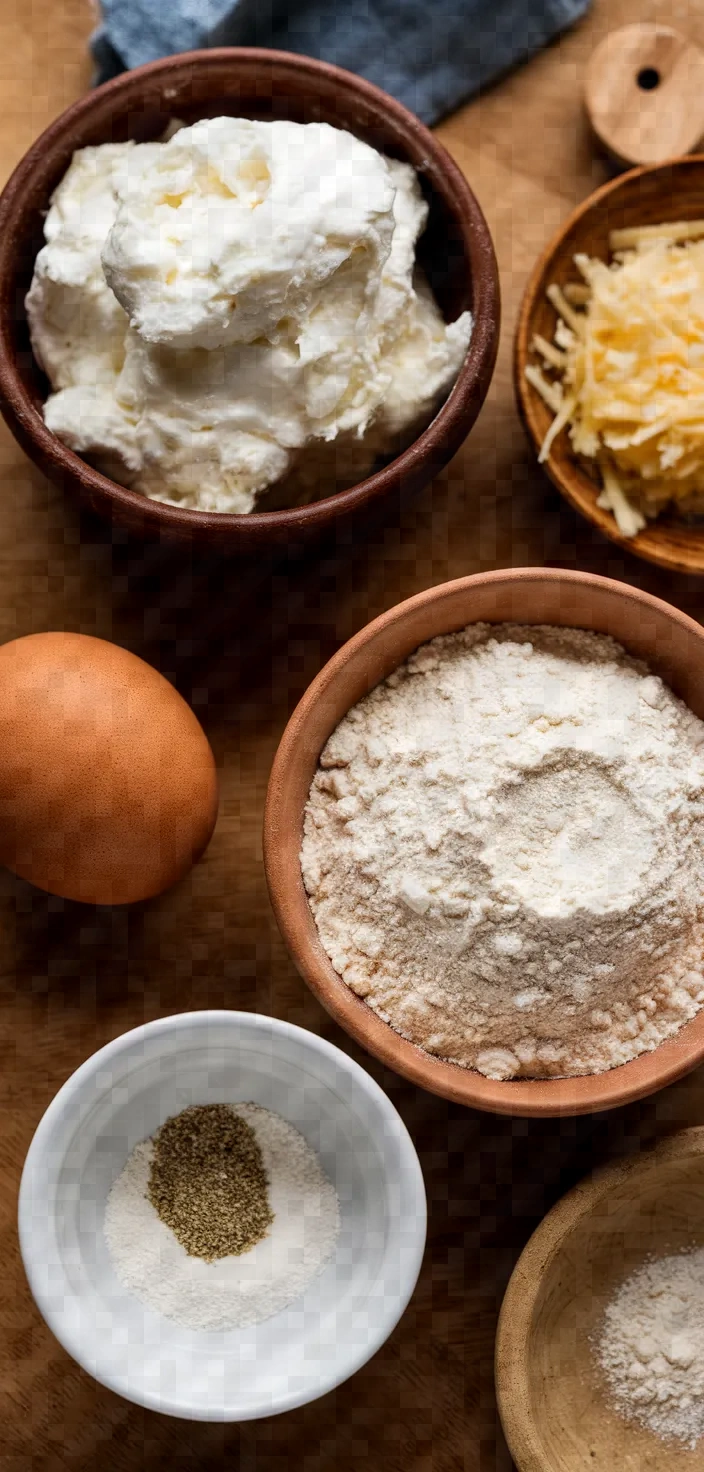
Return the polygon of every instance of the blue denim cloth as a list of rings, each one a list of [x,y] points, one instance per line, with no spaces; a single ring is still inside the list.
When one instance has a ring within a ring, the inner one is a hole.
[[[265,46],[302,53],[339,65],[368,79],[397,98],[426,122],[432,124],[511,67],[537,51],[587,10],[590,0],[101,0],[103,24],[91,40],[99,81],[165,55],[210,46]]]

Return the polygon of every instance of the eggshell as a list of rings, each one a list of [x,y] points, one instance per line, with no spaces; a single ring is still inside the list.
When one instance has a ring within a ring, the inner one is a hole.
[[[207,846],[217,817],[217,778],[211,746],[193,712],[171,684],[144,661],[114,644],[81,634],[54,632],[27,636],[0,646],[0,861],[19,875],[52,894],[95,904],[123,904],[157,895],[183,876]]]

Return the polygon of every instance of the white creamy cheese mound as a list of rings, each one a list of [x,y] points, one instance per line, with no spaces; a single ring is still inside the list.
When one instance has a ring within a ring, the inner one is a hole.
[[[348,133],[325,125],[214,118],[180,130],[166,143],[105,145],[79,151],[53,197],[27,303],[33,349],[54,390],[45,404],[45,422],[59,438],[114,478],[153,498],[206,510],[248,512],[267,489],[281,482],[290,499],[306,500],[366,475],[377,455],[394,452],[426,424],[456,377],[469,342],[472,322],[469,312],[447,326],[415,262],[416,245],[428,213],[413,168],[384,157]]]
[[[75,153],[69,169],[54,193],[44,227],[46,244],[38,254],[27,303],[35,355],[57,391],[83,384],[113,386],[124,360],[125,314],[105,282],[100,252],[114,219],[118,188],[123,187],[129,172],[140,168],[158,153],[159,145],[106,144],[99,147],[87,147]]]
[[[343,265],[347,284],[356,286],[355,319],[363,308],[366,289],[373,288],[392,244],[394,186],[382,156],[350,134],[320,123],[299,127],[284,121],[269,123],[221,117],[180,130],[161,150],[150,170],[137,174],[125,192],[102,254],[106,279],[129,316],[131,324],[146,341],[186,348],[210,348],[287,334],[289,315],[300,325],[319,303],[321,291]],[[344,331],[344,324],[335,322],[336,338]]]

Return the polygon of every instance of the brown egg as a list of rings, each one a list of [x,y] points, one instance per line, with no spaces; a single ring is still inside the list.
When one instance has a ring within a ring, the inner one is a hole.
[[[30,635],[0,646],[0,862],[49,893],[95,904],[123,904],[159,894],[184,875],[209,843],[217,816],[217,779],[211,747],[193,712],[167,680],[138,657],[106,641],[78,634],[59,632]]]

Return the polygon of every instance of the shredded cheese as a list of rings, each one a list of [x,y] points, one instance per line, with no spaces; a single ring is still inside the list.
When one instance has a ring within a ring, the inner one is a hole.
[[[552,383],[545,378],[540,369],[533,365],[526,365],[525,374],[527,379],[541,396],[554,414],[558,414],[561,408],[563,395],[561,386],[557,383]]]
[[[673,243],[680,243],[704,236],[704,219],[686,222],[667,223],[656,225],[616,229],[610,233],[609,242],[611,251],[614,252],[636,248],[653,240],[669,239]]]
[[[584,319],[570,306],[558,285],[553,284],[548,287],[547,292],[548,297],[575,335],[579,337],[584,337]]]
[[[590,293],[588,288],[584,283],[566,283],[562,291],[566,300],[572,305],[577,305],[584,306],[588,302]]]
[[[604,487],[598,499],[598,505],[613,512],[618,528],[623,535],[629,538],[638,534],[647,525],[644,515],[630,504],[614,472],[608,464],[604,464],[602,468]]]
[[[533,338],[533,348],[540,354],[544,361],[553,367],[563,370],[566,366],[568,361],[565,352],[556,347],[539,334],[535,334]]]
[[[596,464],[603,488],[597,504],[612,510],[622,535],[632,537],[672,502],[684,512],[704,512],[704,220],[612,231],[609,244],[618,257],[609,264],[582,254],[574,258],[581,282],[548,286],[547,295],[559,315],[553,344],[537,333],[531,344],[543,363],[527,365],[525,375],[555,416],[541,447],[540,461],[547,459],[555,439],[566,427],[575,453]]]

